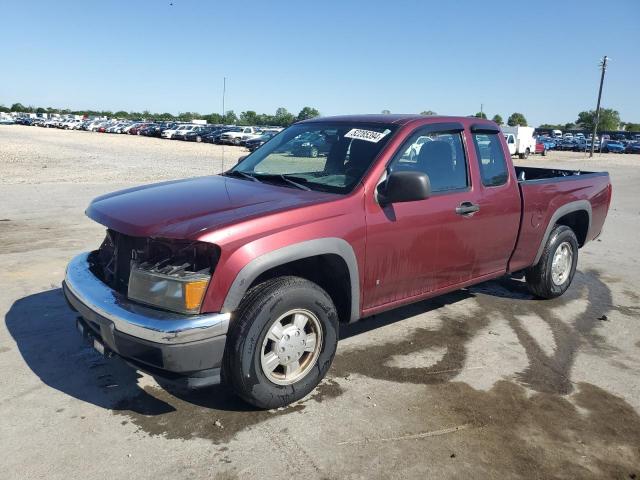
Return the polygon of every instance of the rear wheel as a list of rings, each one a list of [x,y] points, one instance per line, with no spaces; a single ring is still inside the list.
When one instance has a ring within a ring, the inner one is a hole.
[[[529,290],[538,297],[546,299],[554,298],[563,294],[569,287],[575,274],[578,256],[578,244],[576,236],[572,229],[564,225],[556,225],[550,234],[539,261],[535,266],[529,268],[526,272],[526,280]]]
[[[267,281],[251,289],[241,303],[227,340],[223,369],[223,378],[239,396],[248,402],[261,408],[277,408],[301,399],[314,389],[325,375],[331,364],[337,347],[338,327],[338,316],[334,305],[328,294],[316,284],[300,277],[286,276]]]
[[[196,136],[196,139],[195,139],[197,143],[201,143],[202,141],[202,137],[200,136]]]
[[[237,137],[233,139],[233,144],[237,146],[240,145],[241,139]]]
[[[317,158],[319,153],[318,148],[316,147],[311,147],[309,154],[310,154],[310,157],[315,158]]]

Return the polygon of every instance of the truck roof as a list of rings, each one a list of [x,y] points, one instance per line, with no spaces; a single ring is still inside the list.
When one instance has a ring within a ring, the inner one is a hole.
[[[459,122],[466,125],[469,123],[484,123],[494,125],[496,124],[491,121],[475,117],[453,116],[444,116],[438,115],[430,116],[415,114],[359,114],[355,115],[347,115],[335,116],[317,117],[299,122],[300,123],[329,122],[356,122],[404,125],[413,121],[429,119],[429,123],[446,122]]]

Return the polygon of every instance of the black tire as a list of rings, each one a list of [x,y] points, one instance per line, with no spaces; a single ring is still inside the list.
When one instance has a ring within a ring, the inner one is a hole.
[[[202,137],[200,136],[196,136],[195,140],[196,140],[197,143],[201,143],[202,141]]]
[[[232,143],[237,146],[239,146],[241,142],[241,139],[237,137],[233,139]]]
[[[521,159],[525,159],[526,158],[524,153],[520,153],[519,155],[518,153],[518,157]]]
[[[546,156],[547,154],[547,150],[545,147],[541,153],[542,156]]]
[[[313,158],[317,158],[319,153],[319,152],[317,147],[311,147],[309,154],[310,157]]]
[[[223,381],[233,389],[235,393],[249,403],[260,408],[269,409],[287,405],[304,397],[315,388],[328,371],[336,352],[338,336],[338,316],[334,305],[328,294],[316,284],[300,277],[286,276],[267,281],[253,288],[246,294],[237,311],[228,335],[222,369]],[[264,373],[261,364],[263,342],[271,327],[280,316],[294,309],[305,309],[313,313],[319,321],[322,331],[322,343],[316,362],[305,375],[293,384],[281,385],[272,382]]]
[[[570,227],[563,225],[556,225],[551,232],[539,261],[536,265],[526,270],[526,280],[529,290],[536,296],[540,298],[547,299],[555,298],[563,294],[569,287],[575,274],[578,257],[578,242],[575,234]],[[560,246],[565,244],[569,246],[572,254],[570,270],[568,275],[564,281],[560,284],[555,283],[552,276],[552,267],[554,255]]]

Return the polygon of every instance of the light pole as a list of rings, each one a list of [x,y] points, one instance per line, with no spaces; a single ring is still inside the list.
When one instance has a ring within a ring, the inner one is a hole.
[[[592,136],[591,144],[590,157],[593,157],[598,124],[599,122],[600,110],[601,98],[604,80],[608,57],[605,55],[602,60],[600,64],[601,70],[601,76],[597,103],[595,119]]]

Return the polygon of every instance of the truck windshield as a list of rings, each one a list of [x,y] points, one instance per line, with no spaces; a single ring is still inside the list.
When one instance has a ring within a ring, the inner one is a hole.
[[[349,193],[362,178],[380,152],[396,130],[396,126],[388,124],[314,122],[294,125],[275,136],[227,173],[243,178],[269,182],[274,180],[285,186],[281,178],[295,181],[309,189],[337,193]]]

